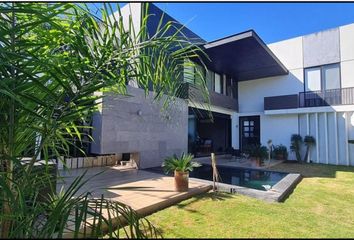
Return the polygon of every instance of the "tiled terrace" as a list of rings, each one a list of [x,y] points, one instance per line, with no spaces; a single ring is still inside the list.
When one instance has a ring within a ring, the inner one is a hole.
[[[57,191],[62,187],[66,188],[78,176],[87,171],[84,179],[90,179],[81,190],[81,193],[87,191],[92,192],[92,197],[100,197],[102,193],[106,198],[121,202],[133,208],[139,215],[144,216],[167,207],[194,196],[208,191],[212,188],[209,184],[191,180],[189,182],[189,192],[178,192],[174,191],[174,178],[141,170],[131,169],[124,169],[114,166],[112,167],[101,167],[74,169],[65,172],[61,170],[59,174],[62,178],[58,180]],[[68,232],[63,238],[70,238],[74,237]],[[74,225],[68,227],[73,229]]]
[[[169,206],[198,194],[209,191],[212,187],[207,184],[191,180],[189,182],[189,192],[178,192],[174,191],[174,178],[141,170],[131,169],[121,169],[114,167],[101,167],[76,169],[72,169],[68,172],[60,171],[59,175],[64,178],[58,181],[57,188],[68,186],[74,179],[76,177],[82,174],[86,171],[85,179],[90,179],[90,181],[84,185],[81,191],[84,192],[89,191],[93,193],[93,197],[100,197],[102,193],[107,198],[121,202],[130,206],[140,214],[145,215]]]

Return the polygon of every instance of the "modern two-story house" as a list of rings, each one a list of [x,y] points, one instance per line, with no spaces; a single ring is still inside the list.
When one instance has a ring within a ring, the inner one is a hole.
[[[205,41],[187,28],[183,27],[183,33],[192,39],[197,39],[201,47],[208,56],[208,60],[203,61],[207,69],[201,68],[209,90],[210,106],[206,109],[204,103],[191,103],[185,99],[180,99],[167,111],[160,111],[160,105],[145,95],[142,90],[133,86],[128,86],[128,92],[134,97],[125,97],[112,95],[105,97],[100,112],[93,117],[93,136],[95,140],[90,149],[93,154],[134,153],[140,168],[160,166],[166,156],[189,151],[197,157],[208,155],[212,152],[223,154],[232,148],[242,152],[247,145],[257,143],[265,145],[270,138],[274,145],[284,144],[289,150],[291,134],[312,135],[316,140],[316,144],[311,152],[309,160],[319,163],[342,165],[354,165],[354,145],[348,144],[349,140],[354,138],[354,23],[337,28],[266,45],[254,30],[250,30],[210,42]],[[138,29],[143,12],[141,3],[130,3],[122,8],[122,15],[131,15],[135,25]],[[149,25],[149,30],[154,31],[157,22],[163,14],[165,21],[177,21],[154,5],[150,3],[149,12],[152,16]],[[187,83],[190,93],[199,91],[193,87],[193,80],[189,79]],[[289,159],[296,159],[291,153]],[[190,73],[194,69],[184,69]],[[207,113],[210,109],[213,118]]]

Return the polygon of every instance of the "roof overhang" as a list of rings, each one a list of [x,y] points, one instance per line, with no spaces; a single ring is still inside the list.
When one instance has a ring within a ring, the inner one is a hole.
[[[239,81],[249,80],[269,77],[288,74],[288,70],[286,68],[253,30],[250,30],[245,32],[234,35],[211,42],[207,43],[202,47],[205,53],[209,56],[209,60],[204,57],[203,61],[207,67],[216,72],[228,74],[232,76]]]

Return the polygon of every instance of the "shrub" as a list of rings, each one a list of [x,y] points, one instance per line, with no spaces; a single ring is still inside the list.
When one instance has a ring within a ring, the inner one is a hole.
[[[287,160],[288,156],[288,152],[286,146],[285,146],[281,144],[280,145],[274,146],[273,151],[273,158],[277,159],[278,160]]]
[[[249,156],[254,158],[258,158],[262,161],[268,157],[268,148],[265,146],[259,145],[261,144],[258,144],[254,145],[250,145],[246,147],[245,153],[249,154]]]

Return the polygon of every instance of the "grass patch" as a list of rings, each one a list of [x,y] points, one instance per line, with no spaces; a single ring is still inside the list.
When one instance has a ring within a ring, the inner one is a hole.
[[[271,170],[301,173],[304,177],[289,198],[283,203],[270,203],[241,195],[235,195],[223,193],[216,196],[211,193],[204,194],[185,201],[147,217],[162,232],[164,237],[173,238],[241,238],[246,237],[257,238],[350,238],[354,237],[354,167],[331,166],[316,164],[301,164],[285,163],[271,168]]]

